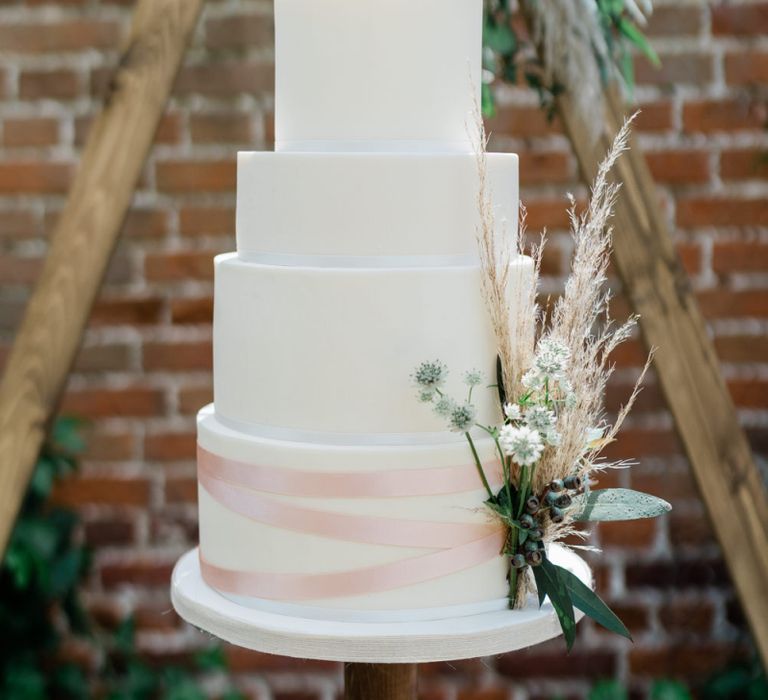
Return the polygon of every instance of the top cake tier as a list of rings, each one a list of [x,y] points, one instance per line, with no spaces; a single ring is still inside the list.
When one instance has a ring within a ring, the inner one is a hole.
[[[473,149],[466,129],[480,91],[482,40],[482,0],[349,0],[275,0],[276,44],[276,151],[459,152]]]

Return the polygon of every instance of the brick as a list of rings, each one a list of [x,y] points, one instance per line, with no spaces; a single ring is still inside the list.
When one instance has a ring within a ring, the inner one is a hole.
[[[227,235],[233,236],[235,231],[235,211],[234,207],[198,206],[188,206],[181,209],[179,215],[179,227],[181,235],[190,236]]]
[[[183,415],[195,415],[203,407],[213,402],[213,388],[211,384],[207,384],[203,386],[182,387],[179,392],[178,404],[179,412]]]
[[[712,674],[713,664],[734,658],[735,649],[733,644],[718,644],[712,643],[694,646],[689,643],[678,645],[666,645],[661,648],[654,649],[632,648],[629,653],[629,662],[630,672],[634,675],[654,677],[681,677],[700,681]]]
[[[148,481],[144,478],[116,478],[75,476],[59,482],[55,487],[53,493],[53,501],[60,505],[73,507],[88,504],[95,504],[119,506],[131,506],[144,507],[148,505],[150,490]]]
[[[57,119],[51,118],[31,118],[6,119],[3,124],[3,144],[7,147],[36,147],[49,146],[58,143],[59,137],[59,123]]]
[[[711,82],[714,77],[714,63],[713,58],[710,54],[700,53],[677,53],[673,54],[660,54],[661,65],[658,69],[643,57],[638,57],[635,61],[636,80],[638,84],[669,85],[686,84],[702,85]]]
[[[677,513],[673,510],[669,517],[669,525],[670,541],[673,546],[709,546],[715,543],[715,537],[707,518],[703,513],[694,515]]]
[[[729,380],[728,387],[735,404],[739,407],[744,408],[764,408],[768,407],[768,381],[756,379]]]
[[[768,225],[768,200],[763,198],[745,199],[718,197],[696,196],[677,200],[677,225],[684,228],[697,227],[704,227],[763,226]]]
[[[695,561],[677,561],[646,563],[629,563],[626,568],[626,581],[628,589],[643,588],[653,588],[663,590],[700,589],[714,587],[720,587],[730,584],[726,568],[722,561],[716,561],[700,559]]]
[[[721,288],[700,293],[697,296],[700,307],[706,318],[746,318],[750,317],[757,318],[763,318],[768,317],[768,297],[763,290],[749,290],[738,292],[725,292]]]
[[[74,370],[79,373],[97,373],[111,371],[126,371],[132,368],[132,349],[130,345],[125,343],[109,343],[102,345],[90,346],[81,348],[76,359]]]
[[[768,53],[757,51],[733,53],[725,55],[725,71],[726,81],[732,85],[761,85],[768,81]]]
[[[573,175],[573,171],[569,154],[565,152],[552,151],[548,152],[536,150],[520,154],[520,168],[521,186],[526,186],[534,184],[546,184],[569,181]]]
[[[151,209],[131,209],[126,217],[121,234],[122,237],[141,239],[156,239],[161,238],[167,235],[169,231],[169,219],[168,212]]]
[[[161,320],[164,305],[161,299],[149,297],[142,298],[110,298],[98,300],[92,312],[90,320],[91,324],[97,326],[121,326],[126,325],[130,326],[155,324]]]
[[[686,103],[683,108],[683,124],[685,132],[698,132],[711,133],[715,132],[757,129],[762,129],[766,120],[764,110],[755,103],[744,100],[706,100]]]
[[[570,224],[568,213],[569,204],[565,198],[561,199],[547,200],[531,200],[524,202],[527,209],[527,222],[528,230],[536,234],[545,228],[550,229],[568,230]]]
[[[211,324],[213,320],[213,299],[210,297],[198,297],[196,298],[182,298],[174,299],[171,304],[171,313],[172,323],[177,324]]]
[[[763,180],[768,179],[768,153],[763,149],[743,149],[726,151],[721,154],[721,175],[724,180],[740,181],[745,180],[759,179]]]
[[[274,23],[271,16],[260,14],[234,14],[226,17],[208,19],[205,25],[205,44],[210,49],[249,49],[270,47],[274,42]]]
[[[0,277],[5,285],[31,285],[37,278],[42,268],[43,259],[38,257],[32,258],[0,254]]]
[[[180,143],[182,137],[183,127],[183,116],[177,113],[165,113],[161,118],[154,136],[154,143],[166,145]],[[74,140],[76,146],[81,147],[85,144],[87,138],[94,120],[94,116],[84,116],[75,119],[75,131]],[[98,94],[103,94],[103,89]]]
[[[621,431],[616,442],[606,447],[603,455],[610,460],[625,459],[631,457],[657,456],[661,457],[678,454],[682,452],[681,446],[675,434],[670,430],[658,430],[627,427]]]
[[[640,464],[633,467],[629,473],[632,488],[641,491],[660,496],[670,501],[700,501],[700,496],[698,488],[689,469],[666,469],[662,472],[647,470]]]
[[[207,63],[183,67],[174,86],[174,95],[187,96],[197,94],[214,97],[232,97],[242,94],[254,94],[271,93],[274,89],[274,65],[270,63],[261,63],[228,62],[224,63]]]
[[[622,603],[617,603],[613,601],[608,601],[611,608],[622,621],[633,635],[637,635],[647,630],[650,625],[650,616],[648,608],[640,604]],[[607,635],[612,634],[599,625],[595,625],[595,629],[599,632]]]
[[[748,363],[765,362],[768,357],[768,336],[760,335],[756,336],[728,336],[715,338],[716,351],[721,361],[733,363]]]
[[[762,2],[746,4],[720,3],[714,5],[711,9],[712,32],[716,35],[761,36],[768,33],[768,3]]]
[[[596,649],[588,651],[579,650],[578,641],[574,651],[567,655],[561,651],[554,649],[550,652],[539,651],[540,647],[535,647],[530,650],[524,650],[502,656],[497,659],[496,665],[499,673],[513,679],[536,678],[557,679],[583,677],[594,679],[613,676],[617,667],[617,660],[614,652]]]
[[[676,635],[687,632],[701,637],[709,634],[712,628],[714,617],[714,607],[710,600],[677,600],[663,605],[659,611],[659,619],[665,629],[670,633]]]
[[[127,585],[166,589],[170,580],[174,562],[137,557],[132,560],[106,564],[101,567],[100,576],[103,585],[107,588],[112,588]]]
[[[69,163],[51,162],[25,161],[11,162],[7,161],[0,164],[0,194],[62,194],[67,192],[71,180],[72,168]]]
[[[192,115],[190,122],[190,132],[193,143],[218,143],[247,144],[253,140],[253,132],[250,115],[241,113],[220,113],[216,114],[206,114]]]
[[[41,234],[41,226],[39,217],[33,211],[22,209],[0,211],[0,238],[9,239],[20,239],[36,237]]]
[[[481,689],[465,689],[458,692],[457,700],[510,700],[511,696],[511,691],[507,688],[485,688]]]
[[[704,26],[704,19],[703,6],[696,4],[662,5],[656,4],[647,25],[643,30],[649,37],[672,37],[695,36],[700,34]]]
[[[639,112],[635,122],[635,128],[641,132],[654,132],[670,130],[673,126],[673,105],[671,101],[665,100],[657,102],[643,103],[638,106]]]
[[[687,274],[691,275],[695,275],[700,273],[702,269],[702,251],[698,244],[677,244],[676,249],[681,262]]]
[[[563,132],[562,126],[558,118],[549,121],[544,110],[537,106],[524,107],[518,106],[499,106],[497,115],[487,121],[486,126],[489,134],[505,135],[518,138],[542,137]]]
[[[165,494],[166,502],[170,504],[197,504],[198,484],[197,479],[189,478],[177,478],[166,480]]]
[[[103,462],[114,461],[129,461],[135,457],[135,436],[130,432],[122,432],[108,431],[96,429],[87,433],[85,457],[86,460]]]
[[[273,655],[252,651],[244,648],[231,645],[224,645],[224,651],[229,671],[234,673],[276,671],[285,672],[295,672],[299,671],[304,673],[319,672],[324,673],[341,671],[341,665],[336,662],[299,659]]]
[[[739,242],[718,243],[714,246],[712,263],[714,271],[720,273],[745,272],[759,272],[768,270],[768,244]]]
[[[168,370],[172,371],[195,370],[210,370],[212,363],[212,344],[210,340],[201,342],[151,343],[144,346],[144,368],[149,371]]]
[[[159,162],[156,166],[157,181],[159,190],[172,193],[229,192],[234,192],[236,187],[236,163],[234,158],[221,161],[173,161]]]
[[[654,518],[636,521],[601,523],[599,527],[599,533],[601,544],[607,548],[634,549],[647,549],[651,547],[656,535],[657,527]]]
[[[71,21],[58,21],[54,23],[23,23],[17,22],[0,26],[0,44],[5,52],[13,53],[34,54],[49,52],[59,53],[89,49],[113,49],[121,34],[120,26],[117,22],[97,20],[78,19]]]
[[[136,530],[133,521],[126,519],[120,519],[113,515],[107,518],[88,520],[84,525],[85,542],[90,548],[113,546],[125,546],[135,543],[136,537]]]
[[[164,410],[164,397],[160,390],[148,387],[129,387],[121,389],[112,389],[102,388],[70,390],[64,398],[62,412],[80,417],[93,418],[118,416],[131,417],[148,417],[162,414]]]
[[[147,279],[153,281],[181,281],[190,279],[207,280],[212,280],[214,273],[214,262],[215,252],[207,251],[188,251],[182,252],[149,254],[145,260],[145,274]]]
[[[144,443],[144,453],[147,460],[154,461],[171,461],[194,460],[196,455],[196,435],[193,431],[185,433],[160,433],[147,436]]]
[[[701,150],[673,150],[669,149],[659,152],[650,152],[646,154],[648,164],[655,179],[660,182],[671,184],[688,184],[705,183],[710,179],[709,152]]]
[[[65,100],[77,97],[81,89],[81,83],[80,78],[76,72],[66,69],[44,70],[30,70],[22,71],[19,80],[19,90],[21,98],[31,100],[42,99]]]

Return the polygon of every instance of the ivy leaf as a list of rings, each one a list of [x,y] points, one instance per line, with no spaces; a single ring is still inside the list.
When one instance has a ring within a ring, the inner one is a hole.
[[[626,638],[632,640],[631,634],[622,622],[590,587],[586,585],[576,576],[565,568],[554,565],[559,577],[566,587],[573,605],[608,630]]]
[[[672,508],[670,504],[663,500],[651,495],[627,489],[612,489],[594,490],[574,500],[575,521],[623,521],[657,517],[670,512]]]
[[[544,597],[548,596],[558,617],[564,636],[569,653],[575,641],[576,629],[575,615],[572,602],[568,590],[558,572],[558,568],[545,557],[541,565],[532,568],[537,585],[540,607],[543,603]]]

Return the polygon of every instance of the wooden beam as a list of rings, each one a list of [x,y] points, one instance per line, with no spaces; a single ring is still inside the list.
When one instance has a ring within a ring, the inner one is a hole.
[[[720,370],[719,363],[685,271],[677,254],[652,176],[638,142],[633,138],[630,151],[620,159],[615,173],[623,184],[616,209],[613,257],[623,282],[625,292],[640,320],[641,331],[648,346],[658,348],[654,363],[659,380],[700,489],[763,662],[768,667],[768,497]],[[576,155],[584,182],[592,183],[602,160],[625,119],[625,107],[619,91],[613,86],[604,90],[604,119],[596,142],[592,114],[581,113],[578,102],[565,95],[558,98],[557,108]]]
[[[345,668],[345,700],[415,700],[417,688],[417,664],[376,664],[346,663]]]
[[[202,5],[202,0],[138,0],[130,34],[105,100],[104,109],[92,127],[66,205],[51,238],[48,255],[12,348],[0,389],[0,558],[4,550],[51,416],[61,394],[123,222],[144,163]]]

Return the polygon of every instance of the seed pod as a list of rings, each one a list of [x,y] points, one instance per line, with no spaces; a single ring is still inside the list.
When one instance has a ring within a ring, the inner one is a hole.
[[[540,508],[540,501],[536,496],[532,496],[527,499],[526,504],[526,509],[527,513],[533,515],[537,513]]]
[[[535,526],[536,522],[534,518],[528,513],[522,515],[520,519],[520,523],[524,528],[529,529]]]
[[[518,553],[514,555],[511,559],[512,566],[516,569],[522,569],[527,565],[526,558],[523,554]]]
[[[539,549],[539,545],[538,542],[533,540],[529,538],[525,543],[524,547],[526,551],[535,551]]]
[[[554,506],[549,510],[550,518],[551,522],[558,524],[564,521],[564,511],[556,506]]]
[[[567,508],[572,504],[572,500],[571,496],[567,494],[564,494],[557,498],[554,504],[557,507],[562,509]]]
[[[543,538],[543,530],[536,528],[538,529],[531,530],[529,534],[529,539],[535,542],[540,542]]]
[[[533,567],[539,566],[543,562],[543,557],[540,551],[536,550],[537,551],[530,551],[526,553],[526,560],[529,565]]]
[[[564,485],[566,489],[578,491],[583,487],[583,482],[580,476],[576,475],[568,476],[564,481]]]
[[[559,479],[556,479],[550,482],[549,487],[550,491],[556,493],[561,492],[565,488],[565,484],[563,480]]]
[[[545,498],[546,502],[551,505],[556,503],[559,497],[560,497],[556,492],[552,491],[548,491]]]

